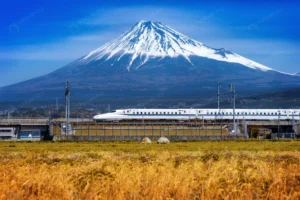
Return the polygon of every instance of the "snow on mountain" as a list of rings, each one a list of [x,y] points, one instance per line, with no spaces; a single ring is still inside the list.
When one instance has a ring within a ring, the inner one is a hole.
[[[154,58],[175,57],[182,56],[192,64],[189,58],[191,56],[198,56],[231,63],[238,63],[247,67],[264,71],[268,71],[272,69],[234,53],[224,49],[215,49],[195,40],[191,39],[186,36],[159,22],[141,21],[130,30],[119,37],[91,52],[82,59],[81,62],[89,62],[99,60],[104,57],[108,60],[116,56],[119,61],[124,55],[131,55],[131,60],[127,65],[127,70],[130,71],[133,63],[137,58],[143,61],[137,68],[146,63],[149,59]]]

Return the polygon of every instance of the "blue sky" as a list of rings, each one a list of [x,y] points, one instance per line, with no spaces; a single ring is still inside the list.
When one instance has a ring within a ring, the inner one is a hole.
[[[289,1],[266,1],[262,2],[256,1],[247,2],[231,1],[147,1],[138,0],[114,1],[81,1],[77,0],[69,1],[59,1],[55,0],[49,1],[11,1],[1,2],[0,13],[0,87],[15,83],[48,73],[61,67],[84,55],[128,30],[136,23],[141,20],[159,21],[188,36],[214,48],[224,48],[251,59],[274,69],[290,73],[300,72],[300,47],[300,28],[299,24],[300,18],[300,3]]]

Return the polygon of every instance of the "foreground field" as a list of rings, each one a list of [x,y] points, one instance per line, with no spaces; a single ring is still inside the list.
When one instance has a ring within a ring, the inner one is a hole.
[[[295,141],[273,142],[263,142],[249,141],[247,142],[206,142],[172,143],[168,145],[142,145],[137,142],[107,143],[94,142],[86,143],[57,142],[41,143],[18,143],[4,142],[0,143],[0,199],[7,199],[300,199],[300,142]]]

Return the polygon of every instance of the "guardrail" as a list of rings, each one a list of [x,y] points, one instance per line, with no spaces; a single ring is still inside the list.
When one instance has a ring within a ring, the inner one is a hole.
[[[49,123],[49,119],[47,118],[8,118],[0,118],[0,125],[48,125]]]

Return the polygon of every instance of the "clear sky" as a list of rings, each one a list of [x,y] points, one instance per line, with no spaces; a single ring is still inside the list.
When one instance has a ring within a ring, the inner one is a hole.
[[[300,3],[295,1],[212,1],[203,1],[199,0],[193,1],[162,1],[122,0],[98,1],[80,0],[64,1],[60,0],[18,1],[1,1],[0,12],[0,87],[32,78],[48,73],[65,65],[84,55],[128,30],[136,23],[141,20],[159,21],[188,36],[214,48],[225,48],[274,69],[290,73],[300,72],[300,36]]]

